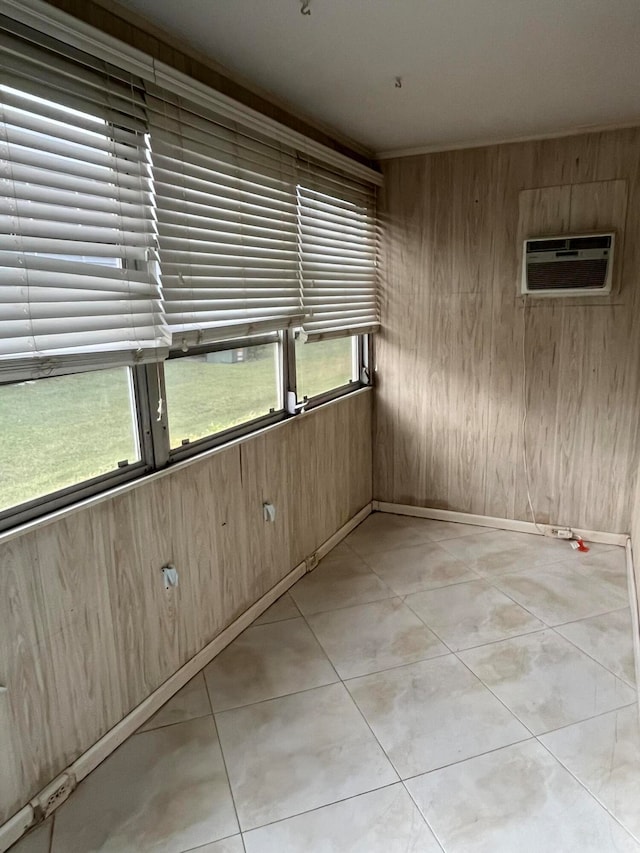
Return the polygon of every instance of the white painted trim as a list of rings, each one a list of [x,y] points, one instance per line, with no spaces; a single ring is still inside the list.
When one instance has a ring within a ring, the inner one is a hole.
[[[237,445],[247,443],[265,433],[285,428],[295,420],[302,418],[314,417],[315,413],[358,395],[373,393],[373,386],[367,386],[338,397],[305,411],[301,411],[276,423],[212,448],[153,472],[131,480],[119,486],[110,488],[60,509],[14,527],[0,533],[0,545],[78,512],[117,497],[188,467],[210,459],[214,455],[222,453]]]
[[[586,125],[563,129],[558,131],[512,137],[489,137],[468,141],[453,141],[415,147],[394,149],[376,152],[374,157],[378,160],[383,160],[469,149],[499,145],[519,143],[569,137],[579,135],[640,127],[640,117],[626,121],[595,125]]]
[[[146,80],[162,85],[211,109],[223,116],[290,146],[348,173],[378,186],[384,183],[380,173],[351,158],[323,145],[190,77],[107,34],[40,0],[0,0],[0,12],[92,55],[97,56]]]
[[[460,512],[385,502],[373,501],[373,510],[383,512],[438,520],[469,524],[538,535],[544,535],[556,525],[538,524],[520,520],[499,518]],[[589,542],[612,545],[625,546],[628,539],[628,535],[581,529],[572,527],[574,534]]]
[[[4,853],[33,825],[35,814],[34,805],[47,798],[56,787],[56,783],[71,780],[74,786],[87,776],[119,746],[139,729],[146,722],[169,700],[297,581],[307,572],[307,562],[303,561],[290,572],[159,687],[50,783],[23,808],[0,827],[0,853]],[[325,556],[372,512],[372,506],[370,502],[318,548],[315,553],[318,560]]]
[[[639,701],[638,710],[640,715],[640,603],[638,599],[638,585],[634,562],[633,553],[632,541],[629,537],[626,544],[626,557],[627,575],[632,627],[632,631],[636,680],[636,686]]]
[[[0,853],[4,853],[25,834],[32,824],[34,819],[34,811],[31,805],[27,805],[14,815],[10,819],[0,826]]]

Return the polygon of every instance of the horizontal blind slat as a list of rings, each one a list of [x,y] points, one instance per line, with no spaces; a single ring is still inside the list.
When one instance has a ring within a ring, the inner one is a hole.
[[[299,321],[301,314],[297,240],[295,160],[293,153],[263,145],[258,140],[248,141],[234,127],[223,127],[214,120],[191,112],[182,102],[176,104],[153,97],[149,99],[159,246],[167,316],[175,346],[229,337],[229,328],[258,328],[263,331],[279,330]]]
[[[141,187],[139,181],[130,187],[122,186],[116,179],[112,184],[97,182],[89,178],[21,164],[13,162],[10,171],[6,170],[6,175],[0,163],[0,179],[11,180],[13,189],[11,195],[22,199],[51,200],[53,191],[75,192],[119,202],[123,201],[132,204],[137,204],[150,193],[152,187],[145,184]]]
[[[168,345],[160,282],[157,276],[157,227],[155,222],[144,104],[140,92],[109,76],[108,71],[85,66],[66,56],[78,53],[61,45],[53,53],[25,37],[31,32],[24,28],[25,38],[0,32],[0,52],[4,61],[0,76],[0,226],[0,377],[33,375],[34,364],[62,365],[70,358],[77,367],[84,356],[93,365],[129,358],[147,349],[157,353]]]
[[[322,171],[315,176],[310,165],[301,180],[310,184],[302,183],[298,186],[299,220],[299,246],[304,312],[303,330],[307,339],[316,340],[324,336],[337,337],[358,334],[357,329],[376,330],[378,323],[377,286],[377,228],[375,220],[375,196],[372,190],[350,184],[346,178],[327,181]]]
[[[36,219],[24,216],[0,215],[0,230],[7,231],[8,235],[16,235],[20,244],[23,237],[29,237],[82,243],[86,245],[97,244],[107,244],[123,246],[152,247],[155,243],[155,238],[144,220],[137,220],[132,224],[139,230],[129,231],[124,228],[125,222],[121,223],[121,227],[100,227],[72,222],[67,219],[50,220]]]
[[[0,215],[7,215],[39,220],[76,223],[81,218],[82,224],[103,227],[123,228],[130,231],[142,230],[147,231],[151,229],[150,218],[151,210],[140,204],[136,205],[120,204],[106,201],[103,206],[99,197],[89,197],[73,193],[61,193],[56,196],[48,195],[48,201],[43,203],[20,197],[0,196]]]

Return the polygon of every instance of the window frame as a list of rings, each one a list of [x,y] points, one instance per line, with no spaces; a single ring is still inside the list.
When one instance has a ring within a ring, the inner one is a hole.
[[[146,403],[147,388],[144,374],[145,366],[128,367],[133,392],[132,419],[132,426],[135,430],[141,459],[92,478],[82,480],[68,486],[10,507],[0,511],[0,533],[29,522],[124,484],[138,479],[154,471],[153,453],[151,439],[151,429],[147,417],[150,408]],[[0,383],[0,388],[10,385],[18,384],[20,380]],[[79,371],[70,371],[58,375],[63,376],[78,375]],[[32,381],[47,381],[47,377]]]
[[[353,342],[352,365],[352,381],[327,390],[316,395],[300,397],[297,392],[297,382],[295,391],[297,409],[307,411],[316,407],[354,392],[370,385],[370,375],[368,369],[370,360],[369,356],[372,336],[367,334],[349,336]],[[303,345],[312,346],[317,343],[321,343],[322,339],[315,341],[311,341]],[[294,351],[294,361],[295,359],[295,340],[292,340],[291,347]]]
[[[220,431],[186,443],[174,448],[170,448],[170,438],[167,422],[166,437],[166,465],[175,463],[228,443],[264,428],[285,420],[288,416],[286,405],[286,391],[283,366],[285,362],[283,340],[285,333],[272,333],[263,335],[234,339],[190,348],[184,352],[177,350],[170,352],[168,360],[242,348],[248,348],[271,344],[277,345],[276,377],[281,407],[276,410]],[[170,405],[167,399],[164,372],[162,370],[162,393],[165,404],[166,415],[168,420]]]

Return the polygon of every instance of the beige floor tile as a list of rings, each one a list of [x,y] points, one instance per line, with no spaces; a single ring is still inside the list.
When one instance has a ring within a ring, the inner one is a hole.
[[[400,599],[395,598],[308,616],[309,624],[338,672],[341,678],[349,678],[449,653],[447,648]]]
[[[397,595],[402,596],[425,590],[444,586],[468,580],[478,579],[478,575],[462,562],[443,549],[439,543],[429,542],[366,556],[366,563],[393,591]]]
[[[445,768],[409,781],[407,787],[448,853],[580,853],[637,853],[640,847],[625,831],[538,742],[528,741]]]
[[[590,545],[590,552],[585,555],[575,555],[583,571],[605,581],[623,594],[628,596],[628,587],[626,563],[626,553],[623,547],[615,546],[611,547]]]
[[[179,691],[154,715],[138,731],[143,732],[175,723],[206,716],[212,713],[204,679],[201,671]]]
[[[211,843],[190,851],[185,851],[185,853],[245,853],[243,842],[240,834]]]
[[[361,556],[366,556],[397,548],[431,541],[427,528],[429,521],[412,517],[376,512],[371,515],[363,522],[344,540],[346,544]]]
[[[566,558],[571,552],[568,543],[533,534],[526,534],[500,530],[443,541],[440,543],[447,551],[483,576],[488,577],[554,563]]]
[[[307,574],[291,588],[290,593],[300,611],[306,615],[393,597],[393,593],[365,563],[362,559],[349,549],[335,549],[315,570]]]
[[[402,785],[396,784],[245,833],[246,853],[339,853],[441,853],[441,849],[417,808]]]
[[[515,718],[453,654],[348,681],[346,685],[402,779],[529,737],[529,733]]]
[[[565,767],[579,779],[591,792],[636,838],[640,839],[640,731],[637,706],[633,705],[544,735],[540,739]]]
[[[620,610],[560,626],[556,630],[565,637],[612,672],[632,685],[635,685],[635,666],[633,650],[633,638],[630,609],[627,607]]]
[[[247,830],[393,783],[397,776],[343,685],[336,684],[221,713],[216,716],[226,763],[242,829]]]
[[[269,623],[297,617],[300,613],[289,593],[286,592],[258,618],[254,621],[254,625],[266,624]]]
[[[121,746],[86,779],[56,813],[53,837],[52,853],[138,853],[177,853],[238,833],[238,827],[213,718],[205,717],[135,735]]]
[[[48,820],[31,831],[18,842],[10,848],[10,853],[49,853],[51,834],[53,819],[49,818]]]
[[[562,561],[546,567],[533,568],[515,573],[502,575],[493,580],[496,586],[549,625],[557,625],[624,607],[628,602],[628,596],[594,571],[585,572],[583,565],[578,560]]]
[[[471,535],[478,535],[486,532],[490,532],[493,528],[476,525],[430,519],[420,519],[420,523],[424,524],[424,529],[431,541],[441,541],[458,538]]]
[[[454,651],[477,646],[541,629],[545,627],[543,623],[488,583],[478,580],[414,594],[405,598],[405,603]]]
[[[553,631],[547,630],[458,653],[460,657],[471,669],[513,712],[536,735],[634,702],[635,694],[630,687]]]
[[[338,677],[314,635],[304,620],[297,618],[248,628],[227,647],[203,670],[213,709],[217,712],[336,682]]]

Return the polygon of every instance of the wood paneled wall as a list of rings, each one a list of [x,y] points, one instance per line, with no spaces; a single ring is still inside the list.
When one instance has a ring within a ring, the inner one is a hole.
[[[632,574],[629,580],[629,586],[632,630],[633,635],[637,693],[640,701],[640,470],[632,501],[631,518],[631,547],[633,558]]]
[[[536,520],[615,532],[629,532],[638,456],[638,412],[640,376],[640,128],[559,139],[433,154],[386,161],[383,212],[386,233],[383,264],[383,331],[377,340],[377,383],[374,458],[374,497],[378,500],[529,520],[523,461],[523,348],[527,367],[527,455]],[[619,231],[614,292],[610,297],[523,300],[519,293],[521,240],[526,236],[611,227]]]
[[[636,491],[632,503],[632,517],[630,533],[634,555],[634,560],[637,580],[640,581],[640,477],[638,477]],[[639,585],[639,593],[640,591],[640,583]],[[639,601],[639,609],[640,607],[640,599]]]
[[[337,530],[371,500],[371,391],[344,398],[138,486],[120,495],[72,513],[58,520],[0,544],[0,686],[0,779],[0,823],[8,818]],[[165,592],[159,569],[170,562],[179,570],[179,587]],[[263,502],[276,504],[276,523],[264,522]]]

